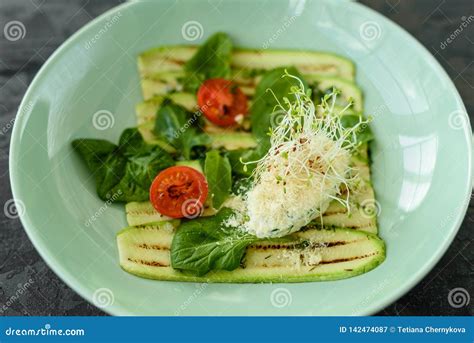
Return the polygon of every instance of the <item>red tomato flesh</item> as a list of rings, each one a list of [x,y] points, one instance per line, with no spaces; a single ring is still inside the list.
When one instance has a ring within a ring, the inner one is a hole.
[[[190,167],[182,166],[175,166],[166,169],[159,173],[154,180],[150,188],[150,200],[155,209],[163,215],[173,218],[197,218],[202,212],[204,203],[208,194],[208,186],[204,175],[195,169]]]
[[[240,115],[246,115],[248,111],[248,102],[246,96],[236,84],[229,80],[218,78],[206,80],[199,89],[197,95],[198,104],[201,110],[209,121],[219,126],[227,127],[237,124],[236,117]]]

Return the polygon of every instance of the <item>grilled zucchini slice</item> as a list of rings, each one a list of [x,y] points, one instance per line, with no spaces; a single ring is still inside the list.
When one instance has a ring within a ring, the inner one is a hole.
[[[201,277],[192,275],[173,269],[170,263],[170,249],[177,222],[173,221],[166,221],[127,228],[117,233],[117,240],[121,267],[127,272],[142,277],[160,280],[202,282],[247,283],[274,282],[301,282],[334,280],[347,278],[367,272],[382,263],[385,258],[385,246],[383,241],[375,235],[359,231],[338,228],[334,229],[309,229],[293,234],[294,241],[287,241],[283,243],[267,242],[259,242],[248,247],[245,254],[240,267],[232,271],[212,271]]]

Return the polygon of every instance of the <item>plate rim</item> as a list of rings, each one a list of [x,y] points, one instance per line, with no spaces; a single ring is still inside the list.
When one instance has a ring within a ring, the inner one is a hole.
[[[456,219],[451,225],[449,234],[441,245],[435,250],[430,259],[423,264],[419,272],[407,280],[402,287],[392,294],[384,297],[379,300],[375,300],[357,313],[357,315],[371,315],[380,311],[406,294],[424,278],[435,266],[441,259],[451,245],[461,226],[468,208],[474,178],[472,158],[473,153],[472,144],[472,130],[466,108],[455,85],[445,70],[427,48],[402,27],[380,13],[362,4],[352,1],[345,1],[347,6],[353,6],[369,13],[371,17],[382,21],[392,30],[399,30],[404,39],[411,41],[425,60],[435,69],[435,73],[445,80],[452,89],[459,109],[463,112],[464,124],[463,132],[467,142],[468,157],[468,176],[466,182],[466,192],[463,205]],[[22,123],[28,119],[28,112],[24,110],[38,85],[45,74],[54,66],[55,60],[63,54],[69,47],[74,45],[77,38],[85,33],[92,27],[106,18],[135,5],[135,1],[129,1],[109,9],[80,28],[59,46],[44,63],[34,77],[27,89],[18,108],[10,140],[9,169],[10,183],[13,199],[21,199],[20,192],[17,186],[19,179],[16,172],[16,166]],[[88,287],[75,278],[74,274],[62,266],[53,255],[46,245],[41,243],[33,220],[24,212],[19,214],[19,218],[26,233],[39,255],[56,275],[75,292],[91,304],[95,306]],[[110,315],[139,315],[120,305],[115,303],[108,307],[99,309]],[[281,0],[285,2],[290,0]]]

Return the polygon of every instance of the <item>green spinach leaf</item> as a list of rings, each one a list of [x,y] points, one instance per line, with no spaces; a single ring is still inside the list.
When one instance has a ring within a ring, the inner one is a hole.
[[[96,187],[98,195],[102,200],[108,200],[114,202],[145,201],[149,198],[149,188],[155,176],[162,170],[175,164],[169,154],[157,146],[149,145],[145,143],[137,129],[131,128],[123,132],[117,145],[104,140],[88,139],[78,139],[73,141],[72,145],[85,162],[89,170],[95,175]]]
[[[201,84],[206,80],[212,78],[229,78],[231,74],[231,69],[230,64],[233,45],[229,36],[224,33],[216,33],[207,39],[207,41],[202,45],[191,59],[184,65],[185,75],[183,82],[184,89],[190,92],[196,93]]]
[[[196,114],[188,111],[183,107],[172,102],[171,100],[167,99],[162,104],[157,113],[154,132],[157,137],[164,140],[177,149],[186,160],[191,159],[191,152],[193,147],[200,146],[206,146],[210,144],[210,138],[206,134],[197,131],[197,128],[193,125],[197,119]]]
[[[295,76],[301,79],[307,90],[307,85],[298,70],[293,67],[279,67],[271,70],[265,73],[256,88],[253,104],[250,111],[250,116],[252,128],[252,132],[257,139],[260,139],[260,145],[263,145],[262,151],[267,151],[270,145],[268,133],[271,126],[278,123],[278,116],[282,113],[276,110],[277,100],[281,101],[281,99],[290,97],[289,94],[292,86],[299,86],[298,81],[289,77],[281,77],[285,74],[285,70],[290,74]]]
[[[252,175],[252,173],[256,166],[256,163],[253,163],[245,165],[241,162],[251,162],[256,161],[263,157],[268,149],[265,143],[261,143],[257,148],[251,149],[240,149],[228,151],[227,155],[231,165],[233,173],[240,176],[247,177]]]
[[[224,227],[223,222],[233,213],[231,209],[224,208],[219,213],[212,217],[206,217],[188,221],[181,224],[173,238],[171,249],[171,264],[173,268],[195,274],[201,276],[212,270],[225,270],[230,271],[236,269],[239,265],[246,250],[247,246],[258,240],[257,237],[244,233],[237,228],[229,227]]]
[[[83,159],[86,165],[89,170],[94,171],[100,168],[104,163],[107,159],[109,155],[117,149],[116,145],[108,141],[100,139],[77,139],[72,142],[72,146]]]
[[[184,158],[188,160],[190,159],[193,151],[193,158],[196,158],[196,153],[194,148],[199,147],[208,147],[211,143],[211,138],[207,134],[202,132],[197,133],[195,129],[188,132],[187,134],[183,135],[183,142],[182,153]]]
[[[232,185],[231,165],[227,157],[219,155],[219,151],[213,150],[208,152],[207,152],[205,160],[204,170],[210,193],[213,208],[219,209],[230,194]]]

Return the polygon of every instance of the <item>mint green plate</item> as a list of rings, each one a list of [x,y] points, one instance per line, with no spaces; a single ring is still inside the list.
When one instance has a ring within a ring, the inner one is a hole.
[[[46,262],[63,280],[83,297],[111,314],[128,315],[349,315],[372,314],[393,302],[421,280],[441,257],[455,236],[466,210],[471,190],[471,130],[464,106],[453,84],[434,58],[406,32],[382,16],[357,3],[331,0],[323,1],[182,1],[165,0],[161,1],[136,1],[124,4],[95,19],[72,37],[47,61],[32,83],[21,105],[13,133],[10,158],[11,178],[14,196],[26,209],[20,217],[30,238]],[[136,61],[137,54],[149,48],[165,44],[200,43],[216,30],[228,32],[239,46],[304,49],[330,51],[352,58],[357,64],[357,81],[365,91],[366,111],[374,116],[373,127],[377,139],[373,146],[373,180],[381,210],[379,215],[380,233],[387,244],[387,259],[381,266],[361,276],[334,282],[291,284],[199,284],[151,281],[130,275],[119,268],[114,234],[126,225],[123,207],[104,204],[95,194],[94,182],[70,147],[71,140],[78,137],[99,137],[116,141],[124,128],[135,125],[134,105],[141,100]]]

